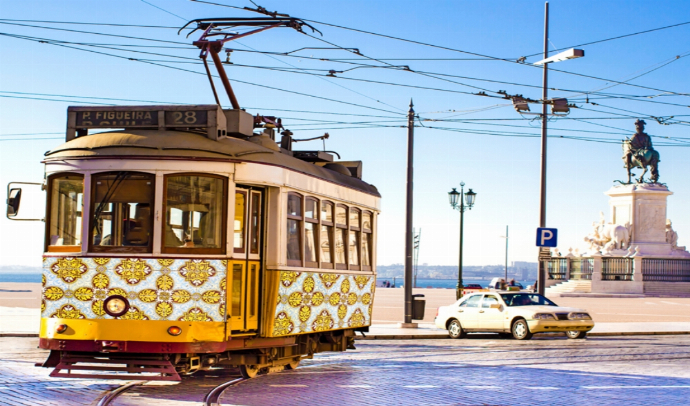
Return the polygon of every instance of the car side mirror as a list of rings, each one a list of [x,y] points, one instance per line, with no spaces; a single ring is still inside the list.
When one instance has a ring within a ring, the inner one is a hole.
[[[495,303],[490,305],[490,308],[495,309],[499,309],[499,311],[502,307],[502,305],[498,303]]]
[[[8,218],[17,216],[19,210],[21,198],[21,192],[22,192],[21,188],[11,188],[8,194],[7,202],[7,212],[6,214]]]

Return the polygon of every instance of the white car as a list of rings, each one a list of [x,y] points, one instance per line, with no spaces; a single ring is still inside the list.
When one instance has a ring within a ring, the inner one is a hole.
[[[534,333],[549,332],[564,332],[568,338],[575,339],[585,338],[587,333],[594,327],[594,322],[586,310],[574,308],[560,307],[542,295],[522,292],[481,292],[465,296],[452,305],[439,307],[437,312],[435,323],[437,327],[447,329],[451,338],[463,338],[467,332],[496,332],[502,335],[511,335],[516,339],[521,340],[530,339]]]

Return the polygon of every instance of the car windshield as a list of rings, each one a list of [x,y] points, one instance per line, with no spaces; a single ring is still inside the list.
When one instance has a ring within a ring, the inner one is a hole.
[[[556,304],[543,296],[538,294],[500,294],[507,306],[511,307],[518,306],[543,305],[553,306],[557,306]]]

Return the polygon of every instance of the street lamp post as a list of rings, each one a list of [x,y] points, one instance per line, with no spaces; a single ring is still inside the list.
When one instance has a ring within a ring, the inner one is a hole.
[[[456,299],[462,298],[462,292],[464,287],[462,278],[463,262],[463,234],[464,212],[467,209],[471,209],[474,204],[476,194],[471,188],[466,194],[464,191],[465,182],[460,182],[461,191],[457,192],[456,188],[453,188],[451,192],[448,193],[449,197],[449,201],[452,208],[460,212],[460,227],[459,250],[459,257],[458,280],[456,288]]]
[[[579,58],[584,56],[584,51],[580,49],[571,49],[550,57],[548,55],[549,17],[549,4],[547,0],[545,4],[544,39],[543,59],[533,64],[536,65],[543,65],[542,113],[541,138],[540,182],[540,204],[539,225],[540,229],[546,227],[546,209],[547,155],[547,104],[551,103],[553,112],[568,112],[567,100],[564,106],[560,106],[556,103],[548,100],[548,64],[565,60]],[[548,248],[541,247],[539,251],[538,262],[538,293],[543,295],[545,291],[546,268],[545,270],[544,262],[550,255]]]
[[[506,283],[508,280],[508,250],[509,244],[508,229],[508,225],[506,225],[506,232],[505,236],[501,236],[501,238],[505,238],[506,239],[505,258],[505,277]]]

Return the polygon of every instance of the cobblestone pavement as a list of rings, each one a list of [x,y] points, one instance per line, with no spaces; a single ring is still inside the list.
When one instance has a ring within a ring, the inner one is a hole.
[[[687,365],[690,354],[690,336],[599,337],[582,340],[542,337],[523,342],[484,335],[457,340],[359,341],[357,351],[319,355],[313,360],[304,361],[298,370],[262,376],[227,389],[221,399],[223,405],[434,405],[553,405],[594,404],[657,405],[686,404],[690,394],[690,370]],[[48,370],[33,367],[33,363],[44,358],[45,354],[29,347],[36,345],[35,340],[0,338],[0,405],[90,405],[104,390],[115,387],[120,383],[56,379],[47,378]],[[234,373],[211,372],[187,378],[177,385],[137,387],[118,398],[114,405],[199,405],[205,394],[220,383],[233,379]]]

